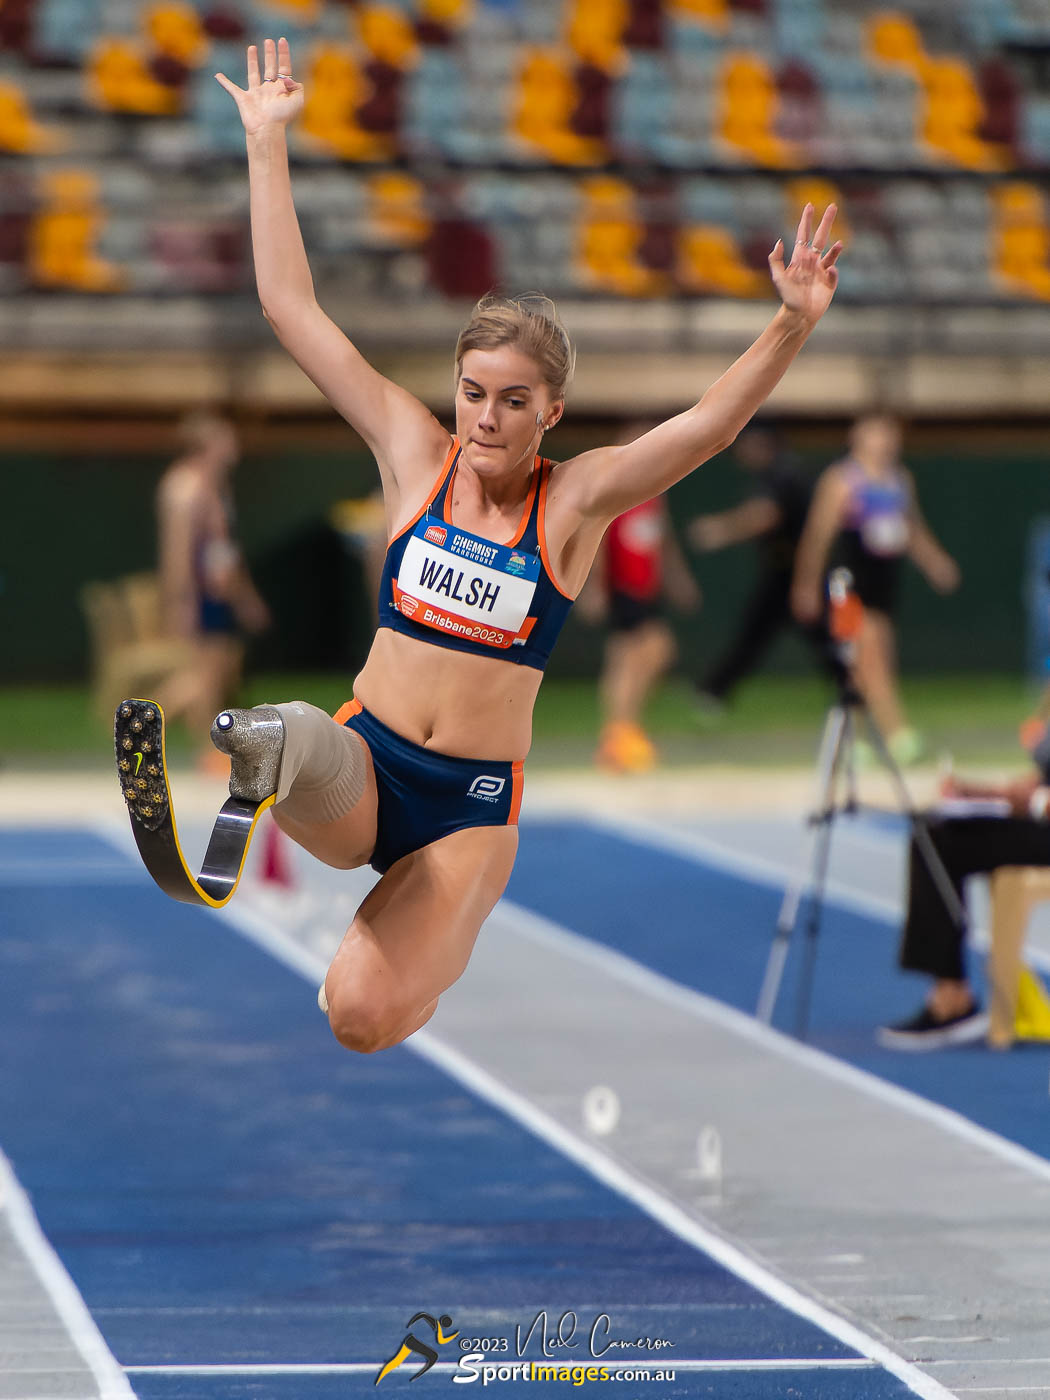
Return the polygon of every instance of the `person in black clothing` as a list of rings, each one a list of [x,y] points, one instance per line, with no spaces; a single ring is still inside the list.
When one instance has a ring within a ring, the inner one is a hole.
[[[961,901],[965,879],[974,874],[989,874],[1004,866],[1050,866],[1050,741],[1045,738],[1032,750],[1036,771],[1001,786],[980,785],[949,778],[942,786],[943,805],[927,822],[933,844]],[[980,1039],[987,1031],[988,1017],[981,1010],[969,984],[965,958],[966,926],[960,927],[941,894],[913,836],[910,846],[907,908],[899,959],[902,968],[930,975],[934,983],[920,1011],[908,1020],[879,1028],[879,1042],[895,1049],[925,1049]],[[982,815],[973,809],[1001,807],[1002,815]],[[969,814],[952,814],[952,803],[969,808]]]
[[[779,632],[787,626],[799,627],[826,670],[834,669],[824,623],[798,624],[791,614],[790,597],[796,550],[806,522],[812,488],[783,452],[776,433],[768,427],[752,425],[739,436],[732,451],[737,465],[754,479],[751,497],[732,510],[696,517],[687,528],[688,541],[699,551],[712,551],[754,539],[759,555],[759,575],[745,607],[735,637],[704,680],[697,685],[700,700],[709,711],[720,710],[737,684],[756,667]]]

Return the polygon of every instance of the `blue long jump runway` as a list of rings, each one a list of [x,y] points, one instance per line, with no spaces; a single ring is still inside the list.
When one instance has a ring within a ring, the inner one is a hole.
[[[179,1400],[319,1400],[373,1388],[373,1369],[396,1353],[414,1312],[447,1313],[467,1336],[511,1338],[545,1307],[552,1319],[571,1308],[585,1326],[607,1312],[616,1336],[668,1338],[674,1346],[659,1355],[625,1354],[653,1371],[678,1359],[742,1363],[742,1369],[677,1371],[674,1382],[637,1383],[623,1394],[839,1400],[888,1400],[911,1393],[903,1383],[741,1281],[406,1048],[363,1059],[336,1047],[304,981],[209,913],[172,903],[98,837],[71,832],[0,833],[0,1139],[49,1237],[139,1396]],[[653,854],[582,829],[534,826],[528,829],[516,893],[542,865],[547,843],[558,842],[562,866],[581,885],[594,843],[608,885],[610,842],[621,869],[654,863]],[[660,884],[674,947],[695,952],[694,905]],[[327,1374],[198,1373],[180,1368],[347,1365],[368,1369]],[[585,914],[563,882],[561,914],[575,927]],[[544,1393],[566,1394],[571,1382],[530,1382]],[[408,1364],[383,1381],[386,1389],[410,1383]],[[792,1369],[799,1359],[826,1363],[824,1369]],[[445,1367],[423,1383],[448,1386]],[[709,975],[693,958],[687,973]],[[588,1360],[583,1342],[569,1359]]]

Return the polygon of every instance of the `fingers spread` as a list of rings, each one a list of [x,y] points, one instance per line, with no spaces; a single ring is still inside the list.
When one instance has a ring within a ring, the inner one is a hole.
[[[814,211],[812,204],[807,203],[804,208],[797,231],[796,243],[806,244],[810,242],[812,231],[812,220]]]
[[[813,237],[813,245],[819,252],[826,246],[837,211],[837,207],[832,203],[825,210],[816,233]]]
[[[260,71],[257,45],[250,45],[247,51],[247,68],[249,89],[259,85],[260,81]]]
[[[243,95],[244,91],[232,82],[222,73],[215,73],[216,79],[225,89],[229,94],[235,98],[239,95]]]

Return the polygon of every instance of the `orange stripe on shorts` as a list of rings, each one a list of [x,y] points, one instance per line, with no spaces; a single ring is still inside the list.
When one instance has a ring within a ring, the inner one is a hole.
[[[360,701],[356,699],[351,699],[342,705],[333,717],[335,722],[342,725],[351,717],[361,712],[363,707]]]
[[[523,761],[519,760],[512,763],[512,793],[510,810],[507,825],[517,825],[523,794]]]

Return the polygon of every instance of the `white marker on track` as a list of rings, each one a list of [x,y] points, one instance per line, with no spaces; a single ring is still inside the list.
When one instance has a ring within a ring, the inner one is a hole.
[[[596,1135],[605,1136],[614,1131],[619,1122],[621,1109],[618,1096],[614,1090],[606,1086],[599,1085],[592,1088],[585,1093],[582,1104],[584,1124],[588,1131]]]

